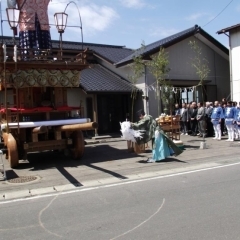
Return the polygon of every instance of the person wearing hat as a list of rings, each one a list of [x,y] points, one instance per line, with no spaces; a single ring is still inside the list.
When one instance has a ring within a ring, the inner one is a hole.
[[[152,116],[148,115],[147,116],[143,110],[139,110],[137,113],[140,119],[140,121],[136,123],[132,123],[131,125],[134,130],[144,130],[143,133],[143,138],[138,140],[139,141],[143,143],[148,143],[151,139],[152,143],[152,158],[147,159],[147,162],[157,162],[162,160],[166,158],[171,155],[178,155],[182,152],[168,137],[162,130],[155,120],[154,120]]]

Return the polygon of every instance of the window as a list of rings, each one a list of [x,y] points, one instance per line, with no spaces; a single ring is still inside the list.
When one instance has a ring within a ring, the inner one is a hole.
[[[199,102],[200,100],[199,95],[200,97],[200,92],[199,88],[198,90],[191,91],[193,90],[186,89],[184,88],[183,92],[180,93],[181,103],[188,103],[194,101]]]

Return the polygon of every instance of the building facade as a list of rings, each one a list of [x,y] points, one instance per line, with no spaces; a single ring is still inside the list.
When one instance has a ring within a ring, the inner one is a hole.
[[[143,108],[146,112],[157,118],[159,111],[159,103],[156,96],[157,92],[155,79],[147,65],[148,61],[151,61],[151,57],[157,54],[162,46],[168,54],[170,71],[167,80],[171,82],[174,101],[176,103],[207,100],[210,101],[218,100],[229,95],[230,91],[230,83],[229,58],[228,49],[222,45],[211,36],[198,26],[193,27],[148,45],[146,45],[143,51],[129,49],[123,46],[119,46],[100,44],[83,43],[71,42],[63,42],[62,46],[64,50],[70,52],[88,48],[92,53],[88,61],[91,67],[80,72],[79,87],[69,88],[66,89],[66,105],[79,108],[78,111],[81,117],[87,117],[99,123],[99,127],[94,134],[105,134],[115,132],[119,132],[120,128],[119,122],[131,117],[138,109]],[[210,72],[207,78],[204,82],[204,86],[198,87],[199,78],[192,64],[195,55],[189,44],[190,41],[195,41],[202,50],[202,54],[207,61],[209,66]],[[145,60],[144,72],[135,85],[129,80],[132,73],[131,65],[135,56],[140,54]],[[11,37],[4,37],[3,40],[9,49],[13,48],[13,43]],[[59,51],[59,41],[52,40],[53,51]],[[136,92],[136,99],[132,100],[132,92]],[[0,92],[0,100],[3,99],[2,92]],[[77,112],[71,112],[72,117]],[[14,101],[9,98],[8,102]],[[133,121],[138,120],[135,117]]]
[[[186,30],[156,42],[145,46],[141,53],[143,59],[149,59],[158,54],[160,48],[164,48],[168,56],[170,70],[167,79],[173,87],[173,97],[175,103],[188,103],[192,101],[211,101],[220,100],[225,97],[229,96],[230,92],[229,65],[229,58],[228,49],[222,45],[197,25],[192,28]],[[144,100],[144,110],[154,116],[158,116],[158,102],[156,96],[157,91],[158,91],[155,77],[151,74],[150,69],[146,67],[144,76],[138,81],[137,86],[143,90],[145,95],[149,97],[149,101]],[[191,49],[190,42],[194,41],[201,50],[202,60],[205,59],[209,69],[208,77],[204,81],[203,86],[198,86],[200,78],[196,73],[196,69],[192,65],[196,53]],[[126,71],[130,71],[129,64],[133,63],[133,58],[139,53],[136,52],[117,63],[116,66]],[[163,112],[163,105],[159,111]]]
[[[219,34],[226,34],[226,35],[229,39],[229,50],[230,74],[230,78],[231,96],[231,100],[235,101],[240,102],[240,67],[239,69],[240,62],[240,24],[238,24],[227,28],[225,28],[217,32]]]

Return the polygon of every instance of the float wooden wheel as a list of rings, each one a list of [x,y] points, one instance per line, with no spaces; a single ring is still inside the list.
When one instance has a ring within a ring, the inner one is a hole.
[[[13,134],[9,133],[7,139],[7,144],[8,156],[8,160],[10,164],[10,167],[13,168],[17,166],[18,166],[19,161],[18,156],[18,151],[17,144],[15,138],[11,135]]]
[[[79,130],[74,132],[73,131],[72,136],[73,146],[71,150],[72,154],[72,157],[75,159],[79,159],[83,156],[84,152],[84,147],[85,147],[83,134],[81,130]]]

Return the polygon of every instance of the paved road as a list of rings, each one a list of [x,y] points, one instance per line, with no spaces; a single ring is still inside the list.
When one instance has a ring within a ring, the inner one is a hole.
[[[142,179],[98,187],[80,189],[75,191],[57,195],[43,196],[34,199],[16,200],[6,203],[0,202],[1,219],[0,224],[0,239],[8,240],[19,239],[31,240],[38,239],[84,239],[88,240],[125,239],[179,239],[183,240],[190,239],[232,240],[240,239],[239,231],[240,217],[240,186],[239,181],[240,161],[238,163],[215,167],[211,169],[199,170],[183,173],[157,177],[149,179]]]

